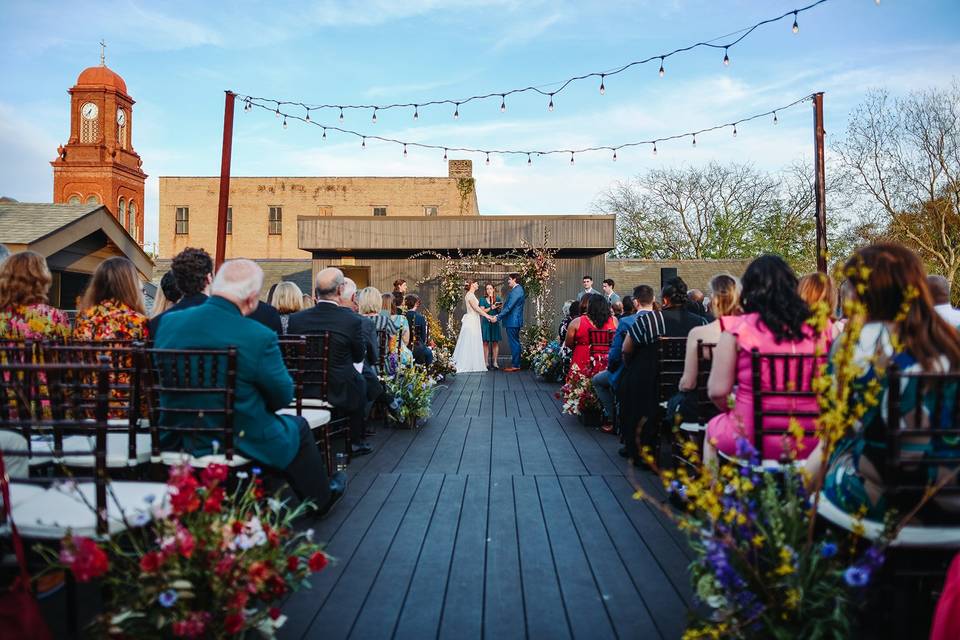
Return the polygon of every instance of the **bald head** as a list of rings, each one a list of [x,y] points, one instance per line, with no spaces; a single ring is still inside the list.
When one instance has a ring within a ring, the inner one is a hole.
[[[328,267],[318,272],[316,279],[315,292],[317,298],[338,302],[339,294],[339,290],[345,283],[345,278],[342,271],[333,267]]]
[[[257,306],[264,275],[262,270],[255,262],[245,259],[236,259],[225,262],[218,271],[211,286],[211,295],[222,297],[234,303],[245,316],[251,313]]]
[[[687,294],[689,300],[692,302],[702,303],[706,295],[701,290],[697,289],[690,289]]]
[[[950,303],[950,292],[951,288],[950,283],[947,278],[941,275],[932,275],[928,277],[928,287],[934,300],[934,303],[938,305]]]

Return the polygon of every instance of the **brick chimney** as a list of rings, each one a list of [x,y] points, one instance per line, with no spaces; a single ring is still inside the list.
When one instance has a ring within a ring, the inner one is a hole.
[[[448,160],[448,177],[453,178],[472,178],[472,160]]]

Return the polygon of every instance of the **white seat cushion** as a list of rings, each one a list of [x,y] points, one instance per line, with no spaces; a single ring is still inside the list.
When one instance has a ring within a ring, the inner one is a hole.
[[[931,526],[909,525],[902,529],[897,537],[891,542],[891,546],[912,547],[918,546],[927,547],[940,547],[953,548],[960,547],[960,526]],[[821,492],[818,507],[818,514],[831,523],[848,531],[852,531],[855,522],[852,516],[839,508]],[[864,537],[870,540],[876,540],[883,533],[884,527],[883,523],[865,519],[860,521],[864,530]]]
[[[60,484],[37,492],[18,494],[25,485],[17,487],[18,497],[11,496],[13,518],[21,535],[27,538],[42,539],[59,539],[69,531],[74,535],[96,537],[95,484],[90,482]],[[107,517],[109,534],[114,534],[127,529],[123,517],[133,526],[143,526],[152,519],[151,505],[161,505],[167,495],[167,485],[163,483],[143,482],[110,482],[107,491]],[[11,491],[19,483],[12,483]],[[27,498],[21,500],[20,494]]]
[[[107,450],[106,463],[108,468],[117,468],[144,463],[150,461],[151,443],[150,434],[145,433],[136,434],[136,457],[132,461],[128,455],[128,433],[113,432],[107,434]],[[74,435],[64,437],[62,444],[65,456],[55,462],[77,467],[91,467],[95,464],[93,455],[70,455],[77,453],[89,453],[93,451],[95,446],[95,437]],[[45,436],[31,438],[31,444],[34,451],[53,452],[53,439]],[[31,465],[41,464],[54,460],[46,455],[31,459]]]
[[[228,462],[225,455],[221,454],[213,454],[197,457],[185,452],[173,451],[166,451],[161,453],[160,460],[164,465],[173,466],[186,463],[195,468],[205,468],[212,464],[219,464],[231,467],[238,467],[250,464],[250,460],[236,453],[233,455],[232,460]]]
[[[312,430],[323,426],[329,423],[331,419],[331,414],[329,410],[316,408],[312,409],[303,408],[301,415],[307,422]],[[278,410],[276,413],[282,415],[296,415],[296,410],[292,408]]]
[[[308,398],[302,398],[302,407],[307,408],[315,408],[332,409],[333,407],[330,403],[322,399]],[[295,409],[296,405],[296,402],[292,401],[289,406]]]
[[[702,432],[706,430],[706,425],[701,425],[698,423],[684,422],[679,425],[679,430],[690,433],[698,433]]]

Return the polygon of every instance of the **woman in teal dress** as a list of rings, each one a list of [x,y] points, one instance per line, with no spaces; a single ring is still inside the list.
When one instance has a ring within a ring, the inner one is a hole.
[[[481,328],[486,360],[489,364],[492,359],[492,368],[498,369],[499,343],[502,338],[500,322],[492,323],[485,318],[481,317]],[[479,299],[479,306],[490,315],[495,315],[502,306],[502,298],[496,295],[496,290],[493,284],[487,282],[484,296]]]

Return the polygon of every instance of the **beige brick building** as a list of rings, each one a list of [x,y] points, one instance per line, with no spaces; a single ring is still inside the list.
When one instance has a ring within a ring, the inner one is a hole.
[[[615,280],[615,290],[622,295],[630,294],[634,287],[643,284],[651,285],[657,291],[667,279],[676,276],[682,277],[689,287],[708,291],[710,279],[716,274],[727,273],[740,278],[751,260],[693,260],[667,261],[640,259],[613,259],[607,258],[605,265],[605,277]],[[595,276],[595,288],[599,290],[601,277]]]
[[[298,247],[298,217],[335,216],[470,216],[479,214],[471,160],[450,160],[446,177],[231,177],[226,256],[269,260],[310,259],[310,254]],[[170,258],[186,247],[204,247],[212,254],[215,250],[219,189],[219,178],[162,176],[159,180],[159,258]]]

